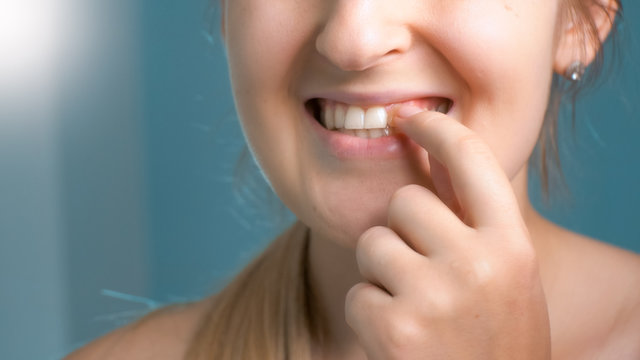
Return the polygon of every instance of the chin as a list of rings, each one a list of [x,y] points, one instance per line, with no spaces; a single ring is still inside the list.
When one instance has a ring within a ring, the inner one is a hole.
[[[358,238],[371,227],[387,225],[389,201],[395,192],[403,186],[411,184],[419,184],[429,187],[430,181],[412,171],[401,171],[409,168],[399,169],[395,168],[396,172],[382,172],[367,176],[341,176],[323,181],[307,183],[307,201],[303,204],[304,210],[297,214],[302,221],[309,226],[314,233],[323,238],[331,240],[344,247],[355,248]]]
[[[355,248],[359,237],[368,229],[375,226],[385,226],[387,223],[386,204],[376,209],[369,209],[357,217],[333,217],[323,224],[318,224],[320,233],[326,233],[326,238],[330,239],[339,245],[348,248]]]

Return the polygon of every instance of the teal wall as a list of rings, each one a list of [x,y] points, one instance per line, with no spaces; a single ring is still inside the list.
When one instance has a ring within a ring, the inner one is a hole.
[[[260,213],[261,201],[267,188],[260,182],[251,193],[245,193],[243,206],[238,202],[234,189],[234,172],[244,146],[244,141],[235,116],[222,44],[217,33],[211,37],[207,29],[218,29],[216,10],[207,11],[207,1],[199,0],[186,7],[183,3],[167,0],[144,0],[143,4],[144,14],[141,50],[144,57],[142,69],[145,116],[143,120],[147,159],[146,165],[150,230],[149,235],[152,273],[151,296],[162,301],[196,297],[212,290],[221,279],[225,279],[278,231],[265,217],[269,213]],[[260,179],[256,176],[248,182],[255,183]]]
[[[585,91],[576,106],[576,123],[572,123],[569,107],[565,107],[559,122],[559,151],[566,187],[559,183],[557,190],[548,202],[543,201],[536,177],[532,177],[531,197],[539,210],[550,219],[570,229],[633,251],[640,252],[640,227],[636,226],[640,221],[640,142],[637,137],[640,132],[640,75],[636,69],[640,59],[640,5],[636,2],[623,1],[625,13],[624,20],[617,30],[616,41],[607,43],[605,48],[609,53],[616,45],[619,49],[605,64],[600,86]]]
[[[59,358],[59,354],[120,325],[162,303],[192,299],[211,292],[262,248],[279,230],[288,217],[269,194],[255,167],[241,182],[249,186],[237,189],[234,174],[244,145],[230,95],[223,48],[218,35],[207,36],[207,21],[213,18],[213,30],[218,28],[216,13],[208,14],[206,0],[183,2],[167,0],[116,0],[109,2],[81,2],[92,8],[85,18],[96,20],[75,24],[89,46],[81,53],[75,41],[65,53],[66,62],[57,79],[54,111],[40,116],[42,125],[2,127],[10,118],[22,120],[23,115],[0,111],[0,157],[0,289],[0,359]],[[640,61],[640,3],[625,1],[625,21],[620,29],[621,65],[598,89],[590,92],[579,102],[575,130],[566,118],[560,122],[560,152],[568,191],[553,192],[550,201],[545,204],[533,176],[531,194],[535,204],[547,217],[571,229],[640,253],[640,160],[640,92],[637,65]]]

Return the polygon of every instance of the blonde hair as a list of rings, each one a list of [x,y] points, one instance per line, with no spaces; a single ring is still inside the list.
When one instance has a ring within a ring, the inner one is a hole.
[[[299,221],[278,238],[258,257],[251,263],[225,288],[213,298],[212,305],[203,319],[186,356],[187,359],[214,359],[218,360],[245,359],[275,360],[286,359],[311,360],[311,340],[321,342],[323,335],[319,312],[313,302],[312,292],[308,282],[307,257],[309,239],[308,228]]]
[[[534,154],[531,160],[540,177],[543,195],[549,196],[552,180],[564,184],[558,149],[558,121],[562,105],[568,99],[568,104],[571,108],[571,124],[575,126],[575,106],[577,98],[582,91],[594,85],[600,76],[604,61],[603,45],[598,30],[598,26],[590,14],[594,6],[607,15],[613,13],[619,18],[622,14],[622,5],[620,0],[613,0],[612,9],[603,4],[603,0],[565,0],[561,6],[562,24],[572,23],[575,28],[582,29],[583,54],[587,53],[587,47],[593,47],[599,50],[580,82],[572,82],[563,78],[563,74],[554,74],[549,101],[543,125]],[[616,28],[612,25],[610,39],[615,38]],[[617,21],[615,17],[606,18],[613,25]],[[617,11],[608,11],[613,9]]]
[[[314,303],[314,296],[308,280],[307,257],[309,239],[308,230],[303,224],[297,223],[279,237],[258,257],[243,270],[236,278],[214,297],[208,312],[204,317],[187,353],[187,359],[198,360],[210,359],[223,360],[248,359],[252,360],[311,359],[312,344],[321,344],[326,335],[322,314]],[[559,82],[555,80],[544,126],[538,143],[538,156],[543,186],[548,189],[548,164],[557,164],[557,142],[556,137],[557,117],[562,96],[567,92],[559,87]],[[597,0],[566,0],[565,17],[584,28],[585,42],[601,47],[596,25],[591,17],[589,5],[600,4]],[[620,0],[614,0],[620,12],[621,8]],[[600,51],[596,63],[601,63],[602,56]]]

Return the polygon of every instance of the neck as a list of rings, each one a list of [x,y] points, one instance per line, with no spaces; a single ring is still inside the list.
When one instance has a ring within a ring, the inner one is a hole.
[[[314,359],[329,358],[337,358],[346,359],[355,357],[346,355],[359,351],[356,335],[346,323],[344,309],[346,295],[350,288],[362,281],[355,258],[355,253],[354,249],[344,247],[329,239],[322,238],[312,231],[309,247],[309,276],[316,303],[315,308],[319,310],[325,337],[322,344],[316,344],[314,351]]]
[[[309,262],[310,280],[324,324],[327,335],[323,344],[317,344],[315,353],[317,358],[334,358],[353,359],[365,357],[358,345],[356,336],[345,321],[344,303],[348,290],[357,283],[363,281],[358,270],[354,249],[344,247],[329,239],[323,238],[312,230],[309,251]],[[528,197],[526,165],[512,180],[513,189],[518,199],[521,214],[529,229],[533,245],[537,252],[540,263],[541,275],[544,283],[545,255],[550,252],[550,243],[547,243],[544,229],[547,223],[533,208]]]

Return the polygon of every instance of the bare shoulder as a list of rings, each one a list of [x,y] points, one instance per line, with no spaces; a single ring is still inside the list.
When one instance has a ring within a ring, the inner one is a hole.
[[[601,280],[609,284],[602,287],[604,297],[610,297],[619,299],[616,315],[607,334],[599,358],[608,359],[640,359],[640,255],[605,244],[597,243],[602,250],[601,255],[609,258],[602,261],[602,265],[608,267],[604,272],[607,276],[602,276]]]
[[[576,248],[580,248],[581,259],[577,259],[576,264],[583,273],[587,275],[585,279],[594,283],[594,285],[601,285],[610,291],[609,295],[617,295],[620,302],[621,307],[628,310],[636,309],[640,301],[640,255],[628,250],[623,249],[604,242],[600,241],[581,235],[572,233],[570,242],[576,242]]]
[[[640,359],[640,302],[637,298],[634,306],[633,303],[629,308],[619,314],[614,327],[612,327],[611,331],[600,353],[600,358],[607,359]]]
[[[584,329],[591,328],[592,331],[584,331],[579,341],[573,344],[590,354],[586,358],[620,359],[640,358],[640,255],[591,238],[564,230],[561,241],[564,255],[560,258],[571,270],[564,273],[574,273],[563,281],[564,289],[570,289],[572,294],[565,297],[568,302],[561,304],[562,314],[557,316],[568,325]]]
[[[197,331],[200,321],[204,316],[211,301],[207,299],[195,303],[172,305],[159,309],[135,322],[108,334],[69,354],[65,360],[83,360],[140,359],[182,359],[194,333]]]

